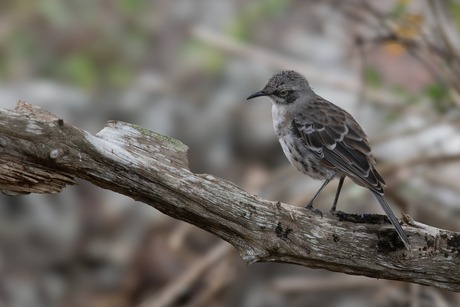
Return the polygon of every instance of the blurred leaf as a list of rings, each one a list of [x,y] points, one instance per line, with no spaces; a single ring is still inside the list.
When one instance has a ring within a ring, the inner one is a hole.
[[[396,85],[391,88],[393,93],[399,96],[404,96],[405,98],[408,94],[408,93],[407,89],[400,85]]]
[[[64,61],[63,72],[65,76],[63,77],[70,79],[70,81],[75,83],[79,86],[88,89],[92,89],[97,86],[98,76],[98,71],[96,67],[91,60],[91,58],[87,54],[79,53],[69,57]]]
[[[385,119],[385,121],[390,123],[393,122],[394,122],[400,118],[402,113],[398,110],[394,109],[390,109],[386,114]]]
[[[9,61],[0,61],[0,80],[5,80],[10,74],[10,68],[8,64],[9,64]]]
[[[452,104],[450,97],[449,89],[446,84],[441,83],[437,82],[439,83],[434,83],[426,87],[424,91],[424,94],[428,96],[433,102],[433,104],[436,110],[441,113],[444,113]]]
[[[146,1],[144,0],[117,0],[118,7],[122,10],[128,12],[137,12],[142,8]]]
[[[430,97],[431,99],[436,100],[444,99],[448,97],[448,89],[444,84],[440,83],[436,83],[429,85],[425,90],[426,95]]]
[[[249,34],[252,26],[264,18],[274,16],[279,14],[283,12],[287,9],[289,5],[289,1],[283,0],[263,0],[256,2],[252,2],[245,7],[242,14],[240,14],[238,18],[231,22],[227,29],[227,35],[237,40],[243,41],[247,41],[250,36]]]
[[[274,15],[284,11],[288,6],[288,2],[290,1],[282,0],[264,0],[263,3],[265,11],[270,15]]]
[[[67,24],[72,21],[72,15],[75,14],[75,11],[69,10],[65,1],[53,0],[43,0],[41,1],[37,1],[38,6],[38,10],[43,16],[46,20],[48,22],[55,26],[62,26]]]
[[[460,3],[451,1],[453,2],[450,2],[450,10],[452,18],[458,30],[460,31]]]
[[[250,3],[245,9],[242,16],[246,21],[250,21],[254,22],[260,21],[261,18],[274,16],[283,12],[287,9],[289,5],[289,1],[283,0],[261,0],[263,1],[254,2]]]
[[[148,34],[144,32],[132,30],[129,34],[124,35],[120,41],[120,42],[124,42],[122,51],[125,58],[133,61],[137,61],[141,59],[149,56],[149,52],[150,50],[148,46],[148,42],[150,38]]]
[[[131,82],[133,78],[133,74],[131,70],[128,67],[120,65],[116,65],[109,70],[108,78],[110,83],[110,85],[117,87],[121,87],[125,86]]]
[[[0,5],[1,4],[5,6],[0,8],[6,10],[4,11],[10,10],[10,12],[13,11],[21,12],[21,14],[28,14],[32,13],[32,14],[36,11],[38,6],[39,6],[41,1],[20,0],[17,0],[13,1],[8,1],[11,2],[5,1],[0,1]]]
[[[31,33],[23,31],[20,32],[16,34],[17,35],[12,36],[11,41],[9,41],[9,46],[12,50],[11,51],[17,55],[26,55],[28,56],[33,55],[36,49],[37,42],[35,41],[36,37],[34,37]]]
[[[190,43],[185,47],[183,52],[186,63],[197,65],[197,64],[202,67],[209,73],[215,73],[221,71],[224,64],[225,58],[223,54],[218,50],[206,44],[200,43],[194,41]]]
[[[420,97],[417,95],[416,95],[411,94],[406,96],[405,103],[408,105],[412,105],[416,104],[420,102]]]
[[[364,81],[370,86],[375,88],[380,86],[382,81],[381,77],[378,71],[374,68],[370,67],[365,67],[363,73],[364,77]]]
[[[404,103],[408,104],[409,105],[415,104],[420,102],[420,95],[416,95],[412,93],[411,93],[405,88],[400,85],[398,85],[391,88],[392,92],[398,96],[402,97],[404,99]]]
[[[244,22],[240,19],[238,19],[232,22],[231,22],[227,29],[227,35],[232,38],[239,41],[247,41],[249,38],[249,26]]]
[[[401,16],[406,13],[407,7],[408,2],[410,2],[410,0],[399,0],[395,5],[391,11],[390,14],[393,18],[397,18]]]

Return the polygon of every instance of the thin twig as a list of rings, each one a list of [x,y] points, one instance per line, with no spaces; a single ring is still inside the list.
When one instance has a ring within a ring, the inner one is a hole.
[[[179,297],[187,292],[190,288],[198,279],[202,277],[202,274],[215,264],[217,262],[223,259],[234,250],[231,245],[226,242],[221,242],[204,256],[204,257],[194,264],[180,277],[173,281],[158,292],[149,297],[140,304],[139,307],[165,307],[172,306]]]
[[[389,282],[380,280],[375,280],[363,277],[347,275],[339,275],[341,276],[327,277],[316,277],[312,278],[304,277],[295,277],[277,278],[268,285],[275,290],[281,292],[294,293],[299,292],[303,293],[307,292],[330,291],[341,291],[368,288],[380,287],[389,284]]]

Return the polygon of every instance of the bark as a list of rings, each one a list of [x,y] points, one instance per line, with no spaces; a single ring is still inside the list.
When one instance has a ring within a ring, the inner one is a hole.
[[[323,218],[309,210],[274,201],[265,200],[249,194],[231,182],[206,174],[193,174],[188,167],[187,153],[188,147],[179,141],[133,125],[117,121],[109,121],[99,133],[94,135],[68,124],[54,114],[20,100],[15,110],[0,110],[0,190],[6,195],[21,195],[31,193],[58,193],[67,185],[77,184],[74,178],[82,178],[96,185],[128,196],[151,206],[172,217],[188,222],[216,235],[233,245],[247,264],[271,261],[289,263],[357,275],[410,282],[433,286],[459,292],[460,288],[460,233],[435,228],[414,221],[403,213],[403,227],[411,242],[413,248],[408,252],[385,215],[324,214]]]

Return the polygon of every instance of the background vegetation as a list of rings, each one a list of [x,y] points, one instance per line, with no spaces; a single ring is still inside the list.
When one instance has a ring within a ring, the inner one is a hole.
[[[460,160],[459,108],[460,104],[460,5],[458,1],[413,0],[377,1],[188,0],[127,1],[57,0],[21,1],[0,1],[0,107],[12,109],[19,98],[45,108],[75,125],[93,133],[100,131],[108,119],[125,121],[179,139],[188,145],[191,171],[198,173],[209,173],[225,178],[262,197],[300,206],[305,205],[321,184],[301,175],[288,164],[273,132],[269,101],[263,98],[248,102],[244,99],[262,87],[270,76],[279,70],[294,69],[304,74],[317,93],[351,112],[369,134],[378,162],[378,169],[388,184],[386,192],[395,212],[404,211],[420,222],[459,232]],[[234,249],[221,250],[219,239],[194,227],[172,219],[143,204],[81,182],[80,186],[68,188],[60,195],[0,196],[0,306],[109,306],[114,307],[135,306],[147,297],[152,306],[416,306],[460,306],[460,295],[428,287],[357,277],[287,265],[268,263],[246,267]],[[339,204],[340,211],[360,213],[382,213],[377,204],[366,190],[346,181]],[[336,186],[332,183],[317,201],[317,208],[330,208]],[[221,252],[217,262],[212,256],[217,250]]]

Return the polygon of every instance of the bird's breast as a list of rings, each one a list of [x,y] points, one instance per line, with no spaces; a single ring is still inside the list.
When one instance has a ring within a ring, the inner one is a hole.
[[[335,174],[335,170],[325,168],[320,165],[319,160],[315,153],[309,150],[298,136],[294,134],[292,127],[292,118],[285,106],[273,104],[272,109],[273,125],[281,146],[285,155],[290,163],[301,172],[315,179],[320,179],[322,180],[327,178],[332,179]]]
[[[279,105],[273,102],[272,107],[272,116],[275,133],[276,133],[278,137],[285,135],[290,133],[290,127],[292,119],[286,107],[282,105]]]

